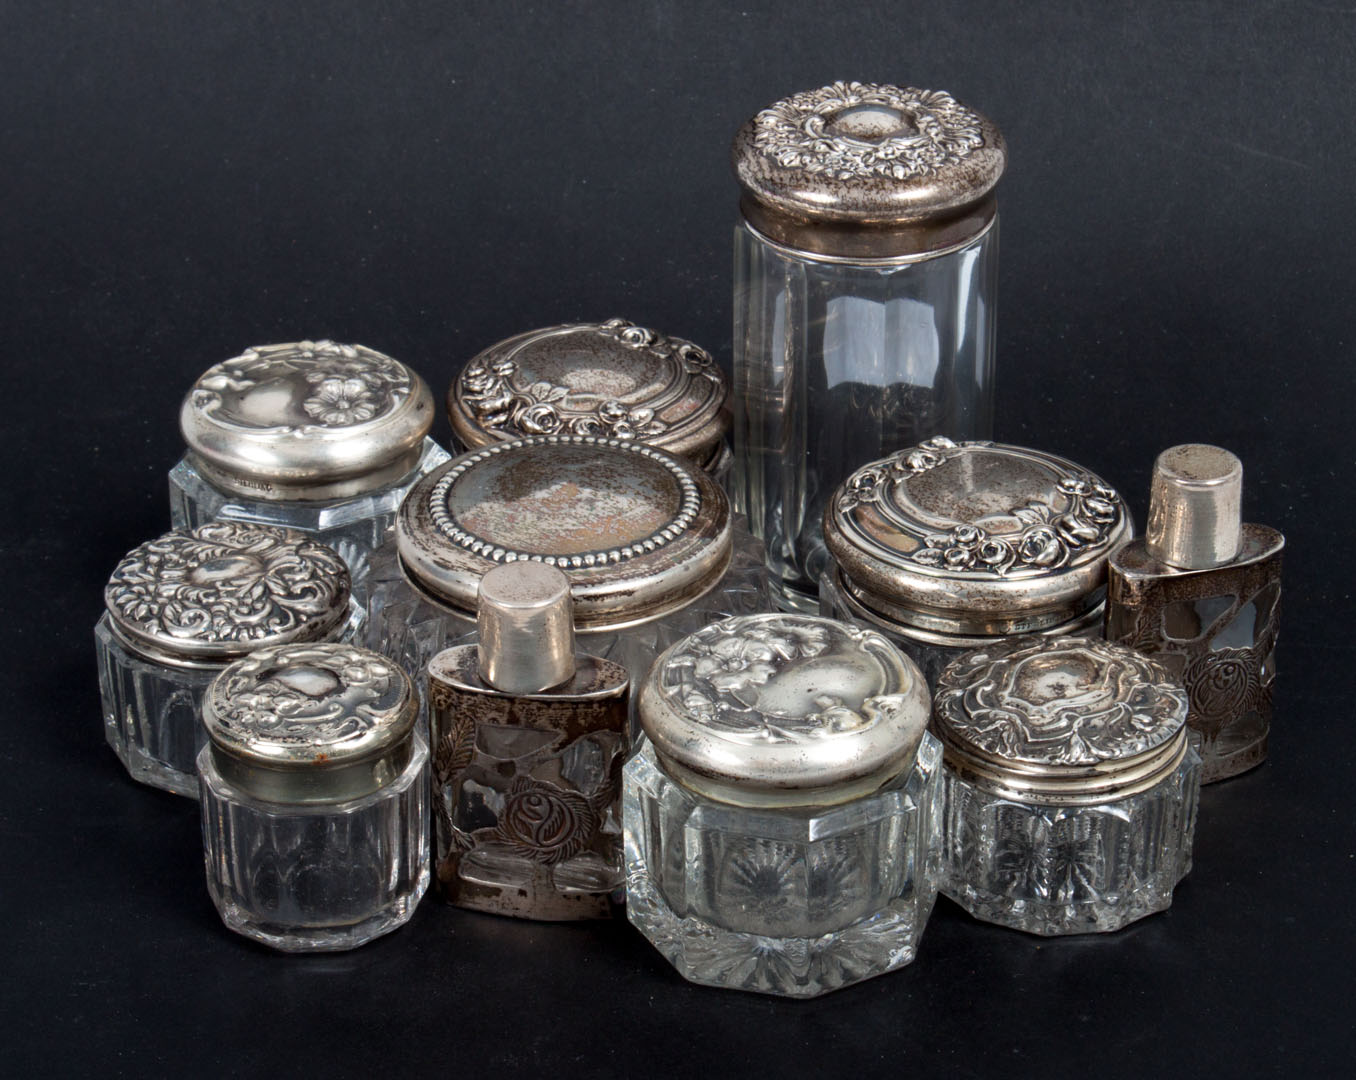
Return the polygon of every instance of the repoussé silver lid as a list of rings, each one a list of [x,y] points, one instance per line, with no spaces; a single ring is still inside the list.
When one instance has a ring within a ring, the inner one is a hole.
[[[257,798],[284,804],[344,801],[372,793],[399,776],[409,762],[418,704],[411,681],[398,664],[377,653],[345,643],[271,645],[227,666],[205,693],[202,714],[216,766],[226,780]]]
[[[617,317],[603,322],[562,325],[522,333],[485,349],[466,366],[447,392],[447,409],[455,435],[468,449],[532,435],[571,434],[638,440],[711,468],[722,456],[723,438],[732,421],[727,406],[730,387],[709,353],[690,341],[667,336]]]
[[[132,650],[158,662],[182,666],[217,666],[264,646],[321,640],[333,634],[348,616],[351,586],[348,569],[335,551],[298,531],[232,521],[213,521],[191,530],[171,531],[130,551],[117,565],[104,591],[105,603],[114,631]]]
[[[201,472],[224,490],[262,500],[323,500],[350,497],[398,480],[415,468],[433,419],[433,398],[422,378],[397,360],[364,346],[305,341],[254,347],[207,370],[185,397],[180,414],[180,428]]]
[[[919,669],[881,634],[813,615],[761,614],[728,618],[679,641],[659,657],[642,686],[638,704],[641,725],[665,768],[684,785],[720,801],[753,806],[831,805],[869,794],[911,764],[927,725],[930,699]]]
[[[1091,638],[1026,638],[1008,639],[963,655],[946,667],[939,678],[933,709],[933,729],[943,743],[946,765],[970,781],[1006,796],[1043,802],[1078,805],[1109,801],[1149,788],[1177,767],[1187,750],[1187,695],[1159,663],[1126,647]]]
[[[946,635],[1002,635],[1046,630],[1101,609],[1108,556],[1133,533],[1129,513],[1121,497],[1098,477],[1062,457],[1010,445],[935,438],[858,469],[836,490],[825,511],[824,537],[850,597],[874,614],[921,639],[945,643]]]

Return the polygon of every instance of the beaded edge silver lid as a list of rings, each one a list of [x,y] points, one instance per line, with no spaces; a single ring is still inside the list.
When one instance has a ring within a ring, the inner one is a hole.
[[[525,332],[489,347],[469,362],[447,392],[447,410],[454,432],[462,444],[473,448],[525,436],[569,434],[635,439],[706,465],[712,459],[731,423],[728,382],[707,351],[685,339],[667,336],[618,317],[603,322],[560,325]]]
[[[164,663],[222,663],[266,645],[317,640],[332,633],[347,617],[351,588],[349,570],[334,550],[295,530],[230,521],[217,521],[186,531],[171,531],[130,551],[117,565],[104,590],[105,605],[115,630],[135,650]]]
[[[180,413],[181,432],[205,475],[226,490],[264,500],[315,500],[353,496],[398,479],[414,468],[433,420],[433,396],[422,378],[398,360],[360,345],[304,341],[254,347],[205,371],[185,397]]]
[[[676,643],[656,660],[640,690],[638,708],[641,725],[660,759],[685,784],[722,801],[755,805],[831,804],[868,794],[910,764],[927,727],[930,698],[918,668],[881,634],[825,618],[776,613],[734,617],[711,625]]]

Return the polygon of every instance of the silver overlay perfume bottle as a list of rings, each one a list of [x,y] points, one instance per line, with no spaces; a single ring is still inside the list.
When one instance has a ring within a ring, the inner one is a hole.
[[[1098,640],[1075,638],[1020,638],[979,649],[954,661],[942,674],[935,699],[933,729],[944,745],[940,890],[978,918],[1031,933],[1049,935],[1113,930],[1170,905],[1175,884],[1190,870],[1201,761],[1185,736],[1186,694],[1158,664],[1128,649]]]
[[[1106,619],[1107,637],[1152,655],[1184,684],[1191,701],[1188,728],[1204,762],[1203,782],[1226,779],[1264,761],[1270,724],[1281,593],[1281,569],[1285,537],[1267,526],[1241,523],[1242,464],[1232,453],[1212,445],[1188,444],[1164,450],[1155,463],[1146,538],[1121,547],[1110,560]]]
[[[684,977],[696,983],[809,998],[912,962],[935,896],[930,855],[935,850],[941,747],[926,729],[930,696],[916,667],[880,634],[812,616],[766,614],[725,619],[675,644],[658,659],[640,691],[639,710],[646,740],[623,768],[628,917]]]
[[[890,85],[841,82],[786,98],[762,111],[740,129],[733,145],[734,168],[742,190],[741,219],[735,230],[734,356],[735,503],[766,547],[773,587],[783,607],[814,611],[816,584],[828,561],[819,531],[830,494],[855,467],[937,434],[959,440],[991,435],[998,223],[993,192],[1006,164],[1005,142],[993,123],[945,93]]]
[[[436,654],[429,666],[437,885],[443,898],[459,906],[506,915],[551,920],[609,917],[623,885],[619,796],[620,767],[627,747],[629,681],[625,667],[576,651],[569,578],[560,570],[540,562],[516,561],[490,569],[479,584],[478,644],[458,646]]]
[[[258,648],[275,644],[331,640],[353,634],[362,614],[350,604],[350,582],[344,563],[333,550],[298,532],[237,522],[212,522],[189,531],[173,531],[137,547],[119,562],[105,589],[105,610],[94,630],[106,738],[133,779],[183,795],[197,797],[196,755],[207,739],[200,720],[202,694],[224,666]]]
[[[309,341],[256,347],[205,371],[185,398],[179,421],[189,452],[170,473],[171,517],[175,528],[192,527],[217,518],[291,527],[313,535],[338,551],[349,565],[359,593],[372,549],[385,539],[403,494],[418,477],[449,458],[427,435],[433,420],[433,397],[422,379],[402,363],[364,346]]]
[[[381,656],[347,644],[269,646],[224,669],[204,698],[203,721],[210,740],[199,755],[202,825],[208,890],[228,928],[285,952],[351,949],[402,925],[411,915],[428,885],[427,748],[414,732],[417,704],[410,681],[398,665]]]
[[[957,443],[941,436],[856,470],[840,487],[825,510],[824,537],[834,562],[821,579],[822,613],[881,629],[919,663],[932,684],[943,666],[959,653],[1009,635],[1033,633],[1050,636],[1096,632],[1101,624],[1109,553],[1133,534],[1129,513],[1122,499],[1097,476],[1064,458],[1034,450],[988,442]]]

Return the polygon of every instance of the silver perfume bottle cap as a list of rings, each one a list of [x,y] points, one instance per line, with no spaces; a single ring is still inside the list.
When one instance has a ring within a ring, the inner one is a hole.
[[[720,801],[752,806],[830,805],[866,795],[910,765],[926,728],[930,701],[925,681],[916,666],[882,635],[824,618],[789,613],[733,617],[711,625],[675,644],[659,657],[642,686],[638,703],[641,725],[665,768],[684,785]]]
[[[731,419],[727,404],[730,387],[709,353],[691,342],[667,336],[616,317],[605,322],[555,326],[519,334],[486,349],[468,364],[446,394],[448,414],[457,439],[469,449],[532,435],[569,434],[635,439],[710,468],[720,458]]]
[[[1208,569],[1231,562],[1239,555],[1242,532],[1242,462],[1228,450],[1205,444],[1184,444],[1164,450],[1155,460],[1145,541],[1150,554],[1161,562],[1180,569]]]
[[[1101,609],[1108,555],[1133,533],[1128,510],[1119,495],[1095,475],[1059,456],[1009,445],[935,438],[859,469],[839,487],[827,506],[824,521],[824,542],[841,570],[844,587],[854,600],[889,623],[909,629],[917,635],[1001,635],[1046,630]]]
[[[397,549],[408,580],[435,600],[467,613],[475,612],[481,579],[496,565],[521,561],[540,562],[562,570],[571,582],[577,630],[617,629],[659,617],[683,607],[716,585],[732,557],[731,513],[724,493],[702,469],[635,440],[558,434],[497,443],[459,457],[421,478],[404,499],[395,524]]]
[[[399,776],[409,762],[417,702],[410,679],[399,666],[384,656],[352,645],[333,643],[266,647],[225,668],[205,693],[202,716],[217,766],[224,779],[258,799],[285,804],[344,801],[372,793]]]
[[[186,531],[171,531],[130,551],[117,565],[103,594],[114,632],[136,652],[162,663],[184,666],[220,664],[265,646],[319,640],[330,636],[349,616],[350,575],[338,553],[296,530],[221,520]]]
[[[970,781],[1006,796],[1033,801],[1077,805],[1107,801],[1149,788],[1177,767],[1186,751],[1187,694],[1160,664],[1128,648],[1089,638],[1027,638],[1004,640],[960,656],[941,672],[933,708],[933,729],[944,744],[946,765]]]
[[[481,580],[478,595],[478,656],[481,676],[491,687],[510,694],[532,694],[563,684],[573,675],[575,646],[570,581],[562,571],[539,562],[519,561],[495,566]]]
[[[224,490],[262,500],[320,500],[350,497],[400,479],[416,466],[433,418],[432,394],[422,379],[399,361],[363,346],[307,341],[256,347],[211,368],[199,378],[184,400],[179,417],[183,436],[203,474]]]

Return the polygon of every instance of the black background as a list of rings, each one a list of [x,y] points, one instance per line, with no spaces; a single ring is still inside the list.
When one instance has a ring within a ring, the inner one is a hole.
[[[827,1075],[1329,1074],[1351,1064],[1354,836],[1350,609],[1353,220],[1356,13],[1338,4],[1153,3],[587,4],[27,3],[0,1],[0,194],[4,531],[0,957],[0,1070],[13,1075]],[[730,353],[730,234],[737,198],[726,155],[735,126],[772,100],[843,77],[947,88],[1000,123],[1012,152],[1001,196],[998,437],[1067,454],[1114,482],[1143,519],[1149,466],[1158,449],[1179,441],[1218,441],[1245,458],[1247,516],[1287,532],[1286,609],[1271,763],[1203,794],[1195,869],[1167,912],[1111,937],[1047,941],[981,925],[941,900],[912,967],[808,1004],[689,987],[626,925],[534,926],[424,904],[408,928],[346,956],[291,959],[256,947],[222,928],[203,888],[195,806],[130,782],[102,740],[91,637],[106,576],[124,551],[168,527],[164,474],[178,457],[177,401],[199,371],[251,344],[324,337],[370,344],[415,365],[439,392],[478,349],[524,328],[620,314]]]

